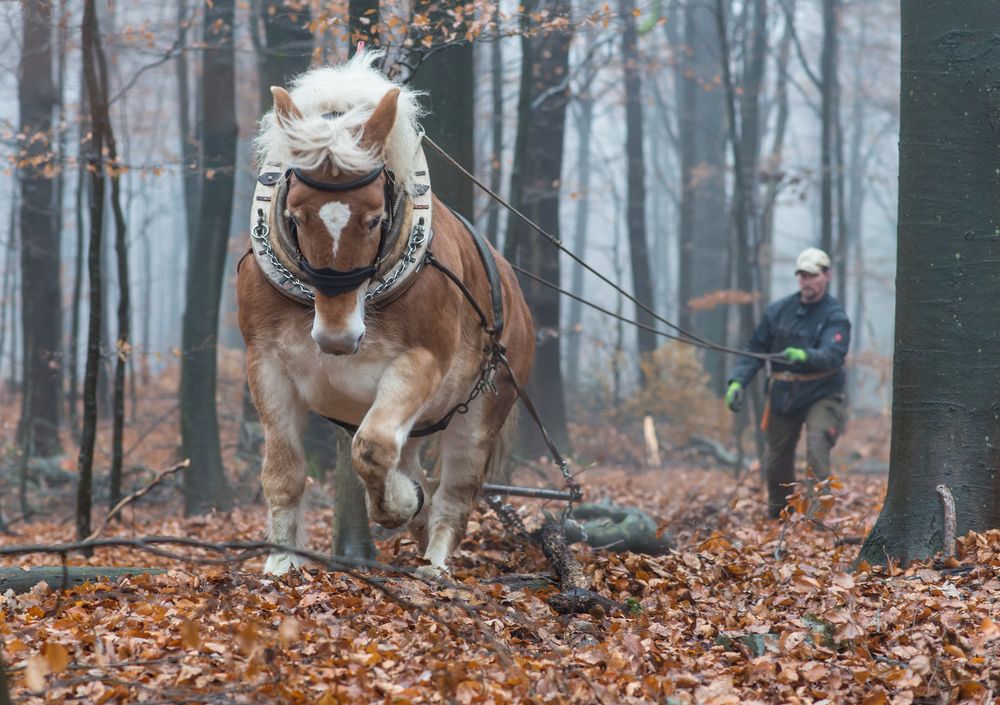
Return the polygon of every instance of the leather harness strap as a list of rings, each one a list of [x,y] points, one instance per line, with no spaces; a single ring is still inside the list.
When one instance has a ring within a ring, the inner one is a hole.
[[[471,236],[483,264],[490,288],[493,318],[492,334],[498,337],[502,334],[504,323],[502,288],[499,271],[494,257],[487,241],[464,216],[453,209],[449,209],[464,226],[466,230]],[[475,304],[470,294],[466,292],[466,297]],[[488,326],[483,325],[489,330]]]
[[[835,369],[811,373],[797,373],[786,371],[771,372],[771,380],[786,382],[802,382],[813,381],[829,377],[837,373],[839,368]]]
[[[427,436],[446,429],[456,414],[465,413],[470,403],[486,388],[494,385],[493,379],[497,365],[502,362],[514,378],[505,357],[503,347],[498,341],[504,325],[502,284],[495,258],[486,240],[464,217],[452,210],[452,212],[464,226],[475,244],[489,282],[493,317],[492,328],[483,309],[463,281],[428,251],[423,260],[440,271],[457,286],[479,316],[484,331],[490,336],[491,342],[486,351],[490,357],[481,369],[480,376],[468,398],[449,409],[441,419],[431,425],[418,429],[411,430],[408,437],[415,438]],[[324,415],[325,419],[339,426],[353,436],[359,426]],[[529,411],[537,420],[537,414],[523,395],[529,407]],[[515,386],[520,394],[520,389],[514,380]]]

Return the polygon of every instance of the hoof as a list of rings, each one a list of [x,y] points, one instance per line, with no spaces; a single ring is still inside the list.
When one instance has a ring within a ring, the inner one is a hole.
[[[413,514],[414,519],[419,514],[424,505],[425,498],[424,491],[421,484],[415,480],[411,480],[414,486],[415,491],[417,495],[417,507]]]
[[[437,581],[447,576],[448,572],[446,568],[433,565],[422,565],[416,569],[415,573],[417,577],[431,581]]]

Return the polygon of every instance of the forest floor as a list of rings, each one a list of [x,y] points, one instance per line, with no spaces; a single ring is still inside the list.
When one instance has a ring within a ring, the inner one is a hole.
[[[186,564],[129,548],[99,549],[91,558],[70,557],[71,564],[164,566],[168,573],[130,577],[59,591],[43,583],[27,594],[1,596],[0,629],[16,703],[507,703],[898,703],[992,702],[1000,687],[1000,579],[1000,533],[964,537],[957,562],[917,564],[906,568],[852,567],[859,544],[878,515],[887,477],[862,470],[887,460],[886,423],[856,422],[838,450],[838,477],[829,506],[811,520],[796,512],[780,521],[768,521],[756,471],[740,478],[710,462],[677,452],[656,470],[594,465],[580,475],[590,501],[606,500],[646,510],[674,540],[676,549],[659,557],[575,547],[596,592],[623,606],[570,616],[557,614],[546,602],[555,587],[515,588],[490,580],[549,570],[541,550],[506,536],[499,519],[484,505],[475,513],[446,584],[432,584],[388,570],[358,576],[311,567],[280,580],[261,576],[262,558],[227,567]],[[265,519],[262,505],[249,503],[232,511],[186,520],[174,486],[134,504],[104,536],[171,535],[213,541],[263,539]],[[65,542],[73,537],[72,511],[48,513],[66,519],[17,523],[3,545]],[[411,568],[418,564],[415,545],[405,533],[379,541],[380,561]],[[320,501],[309,510],[311,549],[329,552],[331,509]],[[10,567],[60,563],[57,555],[34,554],[3,561]],[[539,502],[514,500],[529,529],[540,522]],[[322,497],[328,488],[317,482],[312,495]]]

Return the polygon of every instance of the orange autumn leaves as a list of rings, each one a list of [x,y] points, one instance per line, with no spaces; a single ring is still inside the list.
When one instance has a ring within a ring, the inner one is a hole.
[[[300,703],[630,703],[706,704],[843,702],[894,705],[934,702],[988,703],[1000,689],[994,665],[1000,658],[1000,579],[1000,532],[972,534],[961,540],[956,570],[930,563],[886,570],[850,568],[858,547],[839,540],[863,535],[877,514],[884,479],[847,475],[831,489],[825,512],[808,521],[795,512],[783,523],[766,522],[761,495],[752,481],[738,484],[725,471],[676,468],[646,472],[595,467],[587,472],[590,497],[642,508],[673,534],[678,550],[659,557],[580,549],[580,559],[600,594],[628,607],[566,617],[555,614],[545,601],[553,587],[522,588],[488,581],[548,570],[540,552],[508,538],[490,511],[475,514],[475,530],[459,550],[451,588],[433,587],[405,577],[383,576],[383,585],[397,600],[345,575],[315,569],[282,582],[260,577],[260,561],[232,569],[167,564],[175,571],[80,587],[60,597],[45,588],[3,599],[0,629],[14,697],[26,703],[95,702],[121,703],[157,699]],[[263,528],[259,512],[247,509],[188,522],[166,508],[159,520],[153,507],[142,507],[134,525],[111,525],[110,532],[193,534],[206,538],[254,537]],[[382,557],[408,566],[416,560],[416,546],[399,534],[382,544]],[[328,509],[310,509],[311,547],[328,551]],[[91,559],[102,564],[157,563],[156,557],[107,550]],[[30,527],[40,541],[52,541],[62,528],[40,524]],[[538,523],[537,506],[524,502],[520,512],[530,528]]]

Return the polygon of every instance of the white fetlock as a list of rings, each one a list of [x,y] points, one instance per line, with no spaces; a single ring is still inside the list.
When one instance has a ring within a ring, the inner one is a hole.
[[[272,552],[267,558],[264,569],[265,573],[280,576],[287,574],[293,568],[298,569],[304,564],[304,560],[296,554],[284,552]]]
[[[436,581],[440,579],[448,577],[449,572],[446,566],[426,565],[422,565],[416,569],[415,573],[417,577],[432,581]]]

